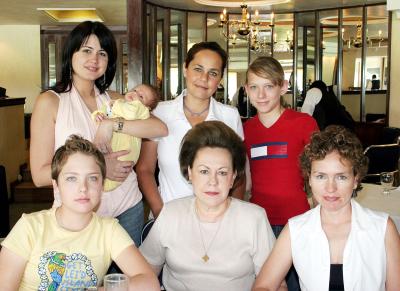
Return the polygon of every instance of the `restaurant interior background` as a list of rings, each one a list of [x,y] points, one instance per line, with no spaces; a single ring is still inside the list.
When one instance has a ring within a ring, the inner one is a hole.
[[[361,127],[368,131],[375,126],[369,122],[378,117],[385,126],[400,127],[400,74],[400,1],[351,0],[347,1],[325,0],[292,0],[282,4],[258,7],[260,20],[266,25],[259,29],[257,43],[244,39],[233,39],[230,33],[234,27],[220,26],[221,13],[224,6],[212,6],[199,4],[192,0],[153,0],[149,1],[133,0],[73,0],[69,1],[31,0],[10,1],[0,0],[0,87],[6,88],[9,98],[24,97],[26,102],[17,108],[13,106],[0,107],[0,164],[6,165],[7,185],[17,180],[20,173],[20,166],[27,163],[29,130],[25,130],[29,125],[24,120],[32,111],[36,96],[45,88],[53,84],[59,76],[61,49],[66,36],[76,23],[58,22],[41,8],[95,8],[104,23],[112,29],[118,41],[119,59],[116,76],[111,88],[122,93],[141,81],[159,85],[166,100],[173,98],[185,87],[182,71],[183,62],[186,52],[194,43],[205,40],[218,42],[230,54],[226,72],[216,97],[229,104],[238,88],[243,84],[248,64],[259,55],[272,55],[280,61],[291,84],[290,91],[283,97],[293,109],[299,105],[310,82],[319,79],[334,87],[338,97]],[[230,1],[225,3],[235,3],[234,7],[225,6],[230,20],[241,19],[241,1]],[[372,91],[372,75],[376,75],[380,81],[379,89]],[[250,4],[257,1],[245,1],[249,8],[250,19],[255,19],[255,8]]]

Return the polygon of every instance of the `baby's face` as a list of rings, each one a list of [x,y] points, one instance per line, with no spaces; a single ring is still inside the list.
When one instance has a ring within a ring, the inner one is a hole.
[[[138,100],[143,104],[146,106],[149,106],[153,100],[153,95],[151,91],[151,89],[144,85],[138,85],[138,86],[133,89],[133,90],[126,93],[125,98],[125,99],[129,101]]]

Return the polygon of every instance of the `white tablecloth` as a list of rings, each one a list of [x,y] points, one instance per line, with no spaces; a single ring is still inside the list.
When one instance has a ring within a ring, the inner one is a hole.
[[[396,189],[391,191],[389,196],[382,195],[383,187],[379,185],[371,184],[363,184],[363,188],[358,194],[355,201],[359,202],[362,206],[369,208],[373,210],[382,211],[388,213],[395,223],[397,228],[400,233],[400,187]]]

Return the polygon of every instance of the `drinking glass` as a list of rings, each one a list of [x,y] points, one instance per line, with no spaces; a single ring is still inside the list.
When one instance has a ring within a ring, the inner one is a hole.
[[[104,290],[107,291],[128,291],[128,278],[126,275],[122,274],[109,274],[104,277]]]
[[[384,172],[380,174],[380,181],[384,188],[382,193],[383,193],[384,196],[388,196],[390,194],[390,190],[393,184],[394,178],[394,173],[392,172]]]

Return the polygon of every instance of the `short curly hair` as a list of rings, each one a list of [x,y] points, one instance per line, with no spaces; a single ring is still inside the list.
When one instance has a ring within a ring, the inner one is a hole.
[[[179,160],[181,172],[185,179],[189,180],[188,167],[192,168],[194,161],[199,150],[206,147],[215,148],[222,148],[228,150],[231,156],[233,169],[237,173],[234,184],[233,189],[237,186],[237,182],[244,176],[244,172],[246,159],[246,152],[244,144],[240,137],[227,125],[220,121],[205,121],[198,124],[188,131],[184,137],[181,144],[181,148],[179,156]]]
[[[368,168],[368,158],[363,153],[363,148],[361,143],[354,133],[351,132],[347,129],[341,126],[336,125],[332,125],[320,132],[315,132],[311,137],[310,143],[305,147],[303,152],[300,156],[300,163],[303,175],[305,180],[308,180],[311,174],[312,161],[322,160],[329,154],[336,151],[342,158],[350,162],[353,168],[353,173],[358,176],[358,185],[356,191],[361,190],[361,181],[367,172]]]

